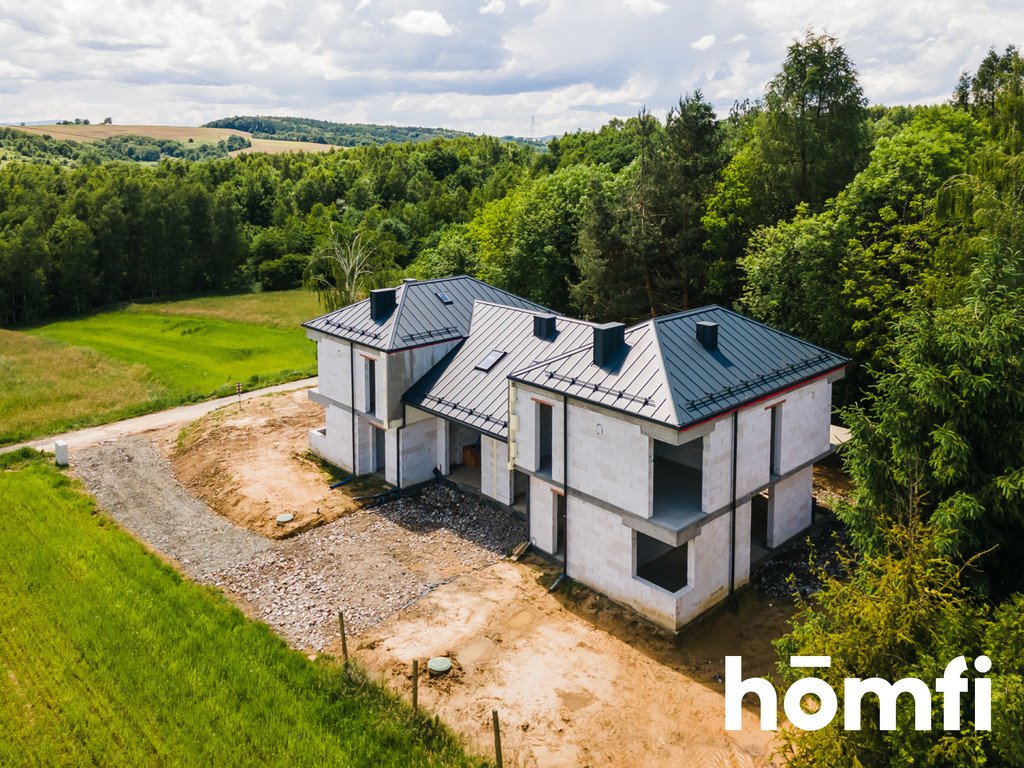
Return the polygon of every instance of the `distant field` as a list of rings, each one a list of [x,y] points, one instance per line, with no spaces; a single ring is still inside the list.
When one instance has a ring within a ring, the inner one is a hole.
[[[322,152],[338,148],[330,145],[307,142],[295,142],[252,138],[248,132],[225,128],[173,126],[125,125],[62,125],[8,126],[27,132],[72,141],[93,141],[114,136],[135,135],[186,142],[190,139],[197,143],[215,143],[234,135],[250,139],[253,148],[234,152],[264,152],[271,153],[294,152]]]
[[[4,513],[0,523],[0,750],[0,766],[95,766],[110,768],[210,766],[478,766],[443,727],[407,707],[358,673],[349,681],[336,662],[313,662],[291,650],[265,626],[248,619],[219,593],[184,580],[96,510],[92,500],[49,464],[14,454],[0,457],[0,494]]]
[[[333,145],[308,142],[277,140],[258,138],[250,138],[253,147],[234,151],[229,154],[233,155],[262,152],[262,153],[275,154],[294,152],[325,152],[335,149],[340,150],[344,148]]]
[[[238,381],[247,390],[315,375],[315,350],[297,324],[320,313],[313,296],[300,291],[196,299],[148,305],[136,305],[75,320],[51,323],[26,332],[0,331],[0,444],[16,442],[136,415],[233,392]]]
[[[204,297],[168,302],[133,304],[126,310],[133,313],[200,316],[245,323],[265,324],[294,329],[301,323],[324,313],[314,293],[303,290],[273,292]]]

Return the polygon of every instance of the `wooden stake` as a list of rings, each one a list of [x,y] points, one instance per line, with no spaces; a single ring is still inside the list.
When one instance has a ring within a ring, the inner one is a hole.
[[[496,761],[497,768],[503,768],[499,720],[498,714],[497,710],[492,710],[492,720],[493,726]]]
[[[418,659],[414,659],[412,663],[412,706],[415,712],[418,710]]]
[[[342,651],[344,664],[347,670],[349,660],[347,646],[347,642],[343,612],[339,611],[338,615],[340,630],[342,647]]]

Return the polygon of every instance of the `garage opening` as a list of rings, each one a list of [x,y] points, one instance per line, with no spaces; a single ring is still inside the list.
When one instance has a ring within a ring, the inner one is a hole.
[[[477,491],[481,489],[481,432],[456,422],[447,422],[448,426],[449,471],[449,479]]]
[[[688,585],[688,542],[676,547],[636,531],[636,563],[635,576],[675,594]]]

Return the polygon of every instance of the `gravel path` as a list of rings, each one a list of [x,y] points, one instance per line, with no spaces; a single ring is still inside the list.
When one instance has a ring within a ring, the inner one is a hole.
[[[189,494],[176,480],[169,463],[150,442],[140,437],[132,437],[74,453],[73,469],[96,497],[102,507],[124,527],[163,554],[177,561],[189,577],[204,582],[214,573],[249,560],[270,547],[270,541],[235,525],[212,512],[206,505]]]
[[[526,537],[525,524],[515,514],[443,486],[432,486],[416,497],[398,499],[374,509],[361,510],[287,540],[272,541],[234,525],[191,496],[175,479],[171,467],[152,444],[141,438],[130,438],[75,453],[75,470],[105,509],[122,525],[162,553],[178,561],[191,579],[219,586],[298,648],[322,650],[338,638],[337,612],[344,609],[347,631],[354,637],[436,588],[466,573],[490,565]]]

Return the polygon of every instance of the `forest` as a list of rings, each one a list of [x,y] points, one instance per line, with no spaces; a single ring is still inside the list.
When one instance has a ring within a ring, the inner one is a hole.
[[[247,138],[234,135],[215,143],[195,143],[133,135],[115,136],[98,139],[90,142],[56,139],[48,136],[36,135],[10,128],[0,127],[0,164],[17,161],[70,166],[114,161],[143,162],[153,163],[165,158],[174,158],[194,161],[228,157],[230,152],[252,146]]]
[[[233,129],[247,132],[258,138],[331,144],[345,147],[368,146],[402,142],[422,142],[437,138],[453,138],[470,134],[449,129],[335,122],[295,117],[259,116],[234,116],[205,123],[204,127]]]
[[[840,418],[854,434],[842,457],[857,491],[838,511],[851,536],[845,579],[827,578],[825,589],[803,607],[792,632],[779,642],[780,654],[828,652],[836,661],[826,675],[838,691],[843,677],[935,678],[950,658],[986,652],[994,661],[993,731],[917,732],[902,708],[896,730],[792,732],[786,753],[794,765],[1024,765],[1024,563],[1017,553],[1024,531],[1024,65],[1016,46],[990,50],[977,68],[949,85],[949,101],[929,106],[869,106],[853,63],[837,38],[810,30],[792,43],[766,89],[721,117],[699,91],[684,94],[662,120],[644,108],[634,117],[552,139],[544,150],[490,137],[459,136],[365,146],[327,154],[250,155],[194,161],[165,157],[151,167],[111,161],[81,164],[7,162],[0,170],[0,324],[20,326],[126,301],[241,289],[272,291],[306,284],[337,304],[408,276],[474,275],[563,312],[598,320],[632,321],[716,302],[850,356],[855,363],[839,392]],[[347,142],[311,120],[238,118],[215,123],[279,138]]]

